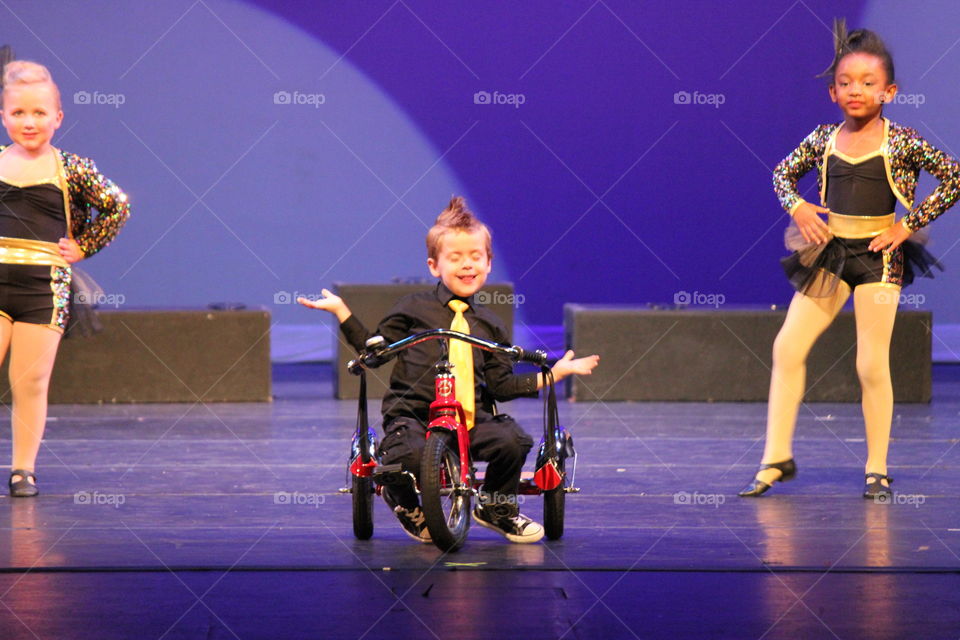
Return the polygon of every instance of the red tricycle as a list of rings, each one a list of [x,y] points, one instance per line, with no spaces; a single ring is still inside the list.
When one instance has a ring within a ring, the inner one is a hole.
[[[539,366],[545,382],[544,405],[544,428],[533,477],[522,480],[519,493],[523,495],[544,494],[544,534],[552,541],[563,535],[565,495],[579,491],[573,484],[576,460],[572,437],[559,423],[554,379],[544,351],[528,351],[516,346],[503,345],[449,329],[433,329],[389,344],[379,335],[368,340],[364,352],[348,364],[349,371],[361,378],[357,425],[352,441],[349,468],[350,486],[340,491],[352,494],[354,535],[360,540],[369,539],[373,533],[373,501],[383,485],[401,482],[413,483],[421,498],[421,507],[433,542],[444,551],[456,551],[465,541],[470,524],[471,503],[482,483],[471,460],[469,434],[463,409],[455,397],[456,380],[448,356],[448,339],[461,340],[481,349],[506,355],[514,362],[526,362]],[[376,433],[369,426],[366,392],[366,371],[383,365],[402,351],[427,340],[441,340],[441,356],[435,367],[435,399],[430,405],[426,446],[421,457],[420,482],[400,465],[380,465],[378,457]],[[567,472],[568,459],[572,468]]]

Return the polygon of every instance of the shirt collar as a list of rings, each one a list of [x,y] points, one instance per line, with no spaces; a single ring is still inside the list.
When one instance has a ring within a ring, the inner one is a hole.
[[[475,307],[474,295],[464,298],[455,295],[447,288],[442,281],[438,281],[437,296],[439,300],[444,306],[448,306],[450,301],[454,299],[462,300],[469,305],[470,309],[474,309]]]

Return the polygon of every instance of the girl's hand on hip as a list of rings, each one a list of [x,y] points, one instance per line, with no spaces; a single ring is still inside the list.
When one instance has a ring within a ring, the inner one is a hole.
[[[829,209],[805,202],[800,204],[794,213],[793,218],[805,241],[809,243],[822,244],[828,241],[831,236],[828,226],[820,216],[820,214],[829,214]]]
[[[869,250],[874,251],[880,251],[885,250],[892,251],[898,247],[912,235],[912,231],[906,228],[901,222],[894,225],[873,239],[869,246]]]
[[[85,255],[75,240],[67,238],[61,238],[58,243],[59,251],[61,255],[68,263],[73,264],[85,258]]]

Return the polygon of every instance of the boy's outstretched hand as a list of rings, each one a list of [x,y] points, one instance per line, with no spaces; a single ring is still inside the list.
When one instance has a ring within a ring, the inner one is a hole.
[[[324,297],[315,300],[301,296],[296,299],[298,303],[309,308],[327,311],[334,314],[341,323],[350,317],[351,313],[349,309],[342,299],[326,289],[322,289],[320,294]]]
[[[556,362],[552,368],[555,381],[559,381],[571,375],[591,375],[593,370],[599,364],[599,355],[594,355],[574,359],[574,351],[568,350],[561,359]]]

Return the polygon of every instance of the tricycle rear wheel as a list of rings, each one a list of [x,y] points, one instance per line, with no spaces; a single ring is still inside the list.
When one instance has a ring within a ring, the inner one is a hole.
[[[360,540],[367,540],[372,537],[374,528],[373,515],[374,490],[371,478],[367,477],[361,477],[351,474],[352,479],[353,529],[355,537]]]

